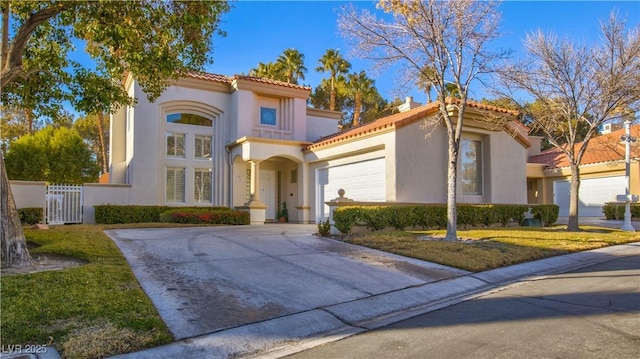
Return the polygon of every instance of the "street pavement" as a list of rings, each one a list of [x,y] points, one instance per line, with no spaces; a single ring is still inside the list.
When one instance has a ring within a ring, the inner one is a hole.
[[[519,358],[640,358],[640,253],[619,257],[606,262],[561,274],[553,275],[508,286],[496,292],[436,311],[421,315],[381,328],[307,350],[286,358],[293,359],[340,358]]]

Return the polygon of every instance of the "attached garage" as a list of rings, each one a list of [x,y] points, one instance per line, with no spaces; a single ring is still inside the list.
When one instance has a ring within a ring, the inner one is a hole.
[[[331,167],[318,170],[318,182],[317,196],[318,212],[320,217],[325,218],[329,217],[329,207],[323,203],[338,197],[338,189],[344,189],[346,193],[345,196],[356,201],[363,201],[382,202],[386,200],[386,188],[385,157]]]
[[[603,217],[602,207],[607,202],[615,201],[617,195],[625,193],[625,176],[614,176],[612,177],[604,177],[598,178],[582,179],[579,191],[579,206],[578,211],[580,217]],[[559,206],[559,216],[569,216],[570,191],[570,181],[554,181],[553,186],[554,203]]]

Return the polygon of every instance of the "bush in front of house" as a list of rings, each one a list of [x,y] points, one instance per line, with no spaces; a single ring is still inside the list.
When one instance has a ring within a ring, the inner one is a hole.
[[[248,225],[250,222],[249,213],[241,211],[232,211],[227,208],[223,209],[193,208],[185,208],[181,209],[174,209],[163,212],[160,216],[160,222],[192,224],[208,224],[231,225]]]
[[[625,205],[624,203],[616,202],[606,203],[603,207],[603,212],[607,220],[624,220]],[[631,213],[631,217],[636,219],[640,219],[640,203],[632,203],[630,207]]]
[[[170,210],[183,209],[203,209],[203,207],[188,207],[180,208],[165,206],[150,206],[128,205],[99,205],[94,207],[96,224],[116,224],[139,223],[146,223],[161,222],[160,217],[162,213]],[[210,211],[230,211],[229,207],[205,207]]]
[[[23,224],[33,225],[34,224],[41,223],[43,218],[43,208],[19,208],[18,211],[20,222]]]
[[[381,230],[390,227],[400,230],[407,228],[445,228],[447,224],[446,205],[436,205],[402,206],[373,206],[369,207],[349,206],[337,208],[333,213],[334,225],[341,233],[349,234],[354,225],[363,225],[373,231]],[[458,204],[457,209],[457,225],[471,226],[501,224],[506,227],[510,221],[514,221],[522,226],[525,216],[529,209],[528,205],[472,205]],[[557,209],[556,216],[549,216],[547,223],[554,223],[557,219]]]
[[[539,219],[541,222],[541,226],[548,227],[552,225],[557,221],[559,213],[559,206],[554,204],[549,204],[547,205],[533,205],[531,208],[531,212],[535,219]]]

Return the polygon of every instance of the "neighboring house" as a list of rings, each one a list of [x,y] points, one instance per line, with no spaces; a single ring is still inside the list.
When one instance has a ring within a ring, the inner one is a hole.
[[[249,210],[252,224],[275,220],[280,205],[286,201],[290,222],[313,223],[329,214],[324,202],[337,197],[338,188],[343,188],[349,198],[360,201],[446,203],[447,134],[444,125],[439,124],[426,131],[422,129],[425,119],[436,115],[439,106],[433,103],[421,106],[410,99],[400,107],[401,112],[343,132],[336,133],[341,113],[307,108],[306,104],[311,88],[266,79],[237,75],[232,77],[195,72],[175,82],[154,103],[150,103],[134,79],[130,76],[125,83],[130,95],[138,99],[136,106],[124,108],[112,115],[109,183],[129,185],[128,204],[150,205],[203,206],[220,205]],[[471,102],[466,112],[460,156],[458,201],[468,203],[526,203],[527,128],[517,122],[514,112]]]
[[[606,202],[616,202],[616,195],[625,194],[626,185],[625,172],[625,143],[619,138],[625,133],[625,129],[621,129],[595,137],[590,140],[580,166],[579,217],[603,217],[602,207]],[[554,203],[560,206],[560,216],[568,216],[570,192],[570,178],[571,174],[568,161],[565,154],[559,149],[554,147],[541,152],[539,142],[530,148],[535,152],[530,152],[527,168],[527,194],[529,203]],[[636,194],[640,193],[640,150],[639,141],[631,145],[631,162],[630,171],[631,193]],[[631,126],[631,135],[640,139],[640,125]],[[579,142],[576,146],[576,151],[583,144]]]

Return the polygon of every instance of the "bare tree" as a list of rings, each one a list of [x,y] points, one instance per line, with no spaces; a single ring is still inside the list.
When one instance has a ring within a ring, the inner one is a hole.
[[[568,231],[579,231],[578,211],[580,179],[580,164],[591,139],[598,134],[599,127],[607,121],[620,121],[625,114],[636,112],[640,104],[640,49],[639,26],[628,30],[625,22],[613,11],[607,22],[601,24],[602,35],[600,44],[592,46],[575,44],[569,38],[560,39],[556,36],[538,31],[527,36],[524,42],[525,53],[524,60],[504,67],[500,74],[500,79],[503,86],[500,90],[518,102],[523,103],[519,97],[525,97],[524,101],[534,101],[535,106],[526,106],[524,110],[533,119],[530,127],[543,133],[551,144],[564,152],[570,164],[571,180]]]
[[[500,15],[497,1],[452,0],[448,1],[427,0],[423,1],[382,0],[376,6],[387,14],[380,18],[365,10],[360,12],[352,7],[345,7],[338,21],[341,32],[354,46],[353,53],[357,56],[372,60],[376,69],[383,69],[393,65],[399,65],[402,72],[399,77],[405,85],[416,85],[416,79],[424,83],[419,86],[425,90],[432,89],[436,92],[436,100],[439,104],[439,115],[424,125],[430,128],[444,122],[448,135],[447,229],[446,240],[457,240],[456,184],[457,180],[457,167],[463,121],[471,83],[483,74],[493,72],[492,64],[508,55],[506,51],[495,51],[489,48],[489,43],[499,36],[498,29]],[[459,97],[454,100],[446,97],[449,90],[447,86],[456,88]]]

